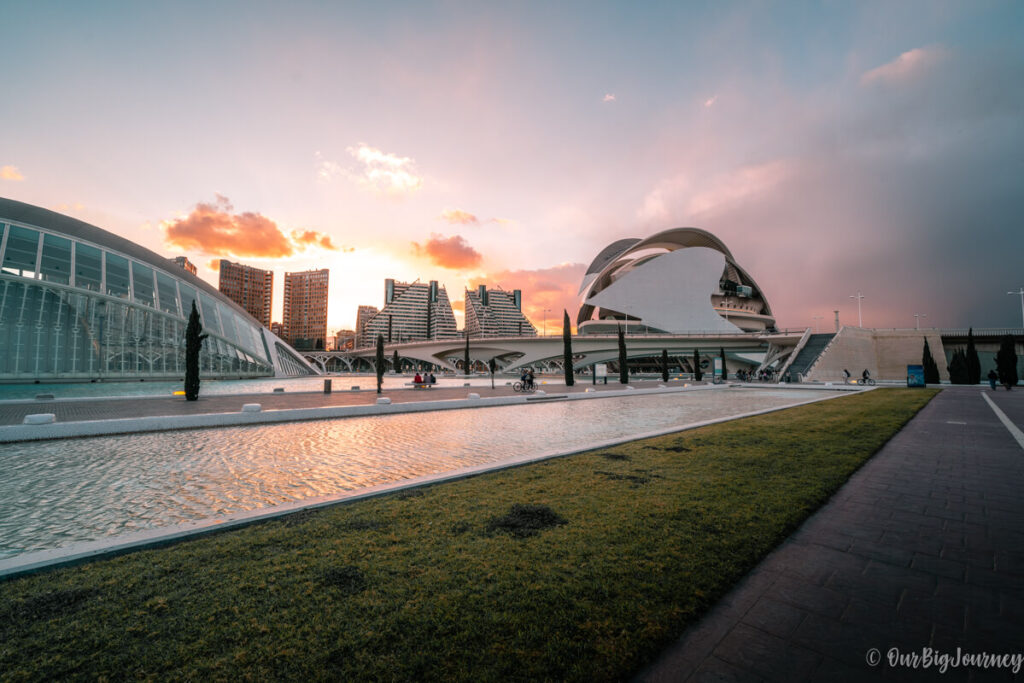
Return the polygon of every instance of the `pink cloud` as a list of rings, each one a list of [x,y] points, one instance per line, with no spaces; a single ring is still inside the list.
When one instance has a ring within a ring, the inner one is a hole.
[[[563,310],[567,311],[573,326],[579,305],[577,293],[587,266],[580,263],[572,263],[536,270],[506,270],[486,275],[486,282],[500,287],[508,291],[519,288],[523,293],[523,312],[541,332],[546,318],[547,334],[561,332]]]
[[[6,165],[1,167],[0,168],[0,179],[4,180],[19,181],[23,181],[24,177],[17,167],[10,165]]]
[[[465,269],[477,266],[482,262],[482,256],[463,239],[459,234],[446,238],[438,234],[432,234],[429,240],[422,246],[416,242],[412,243],[416,254],[426,256],[435,264],[444,268],[457,269]]]
[[[451,210],[446,209],[442,213],[440,218],[451,224],[466,225],[478,225],[480,222],[479,218],[474,214],[457,209]]]
[[[947,51],[940,47],[932,47],[916,48],[903,53],[893,61],[865,72],[861,77],[860,81],[862,85],[874,83],[896,83],[908,80],[925,71],[944,60],[947,55]]]

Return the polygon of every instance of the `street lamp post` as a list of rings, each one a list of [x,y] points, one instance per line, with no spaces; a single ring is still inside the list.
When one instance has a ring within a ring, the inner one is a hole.
[[[1007,292],[1008,295],[1020,295],[1021,299],[1022,319],[1022,326],[1024,326],[1024,287],[1021,287],[1018,292]]]
[[[863,327],[862,323],[861,302],[865,297],[864,297],[859,290],[856,296],[850,294],[849,298],[857,300],[858,308],[858,327]]]
[[[813,316],[812,318],[815,322],[815,332],[816,334],[820,332],[819,325],[819,321],[823,319],[823,316]]]
[[[542,336],[546,336],[546,314],[552,310],[550,309],[543,309],[544,316],[543,317],[543,331]]]
[[[920,314],[916,313],[914,314],[915,320],[915,330],[920,330],[919,324],[920,322],[920,318],[924,318],[928,316],[925,314]]]

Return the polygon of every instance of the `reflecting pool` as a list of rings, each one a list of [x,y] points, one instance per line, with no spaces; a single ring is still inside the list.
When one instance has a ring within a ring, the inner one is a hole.
[[[0,447],[0,558],[143,530],[359,489],[379,484],[506,460],[517,456],[563,452],[614,439],[687,425],[699,421],[833,396],[831,392],[809,390],[725,389],[671,394],[623,397],[281,424],[13,444]]]

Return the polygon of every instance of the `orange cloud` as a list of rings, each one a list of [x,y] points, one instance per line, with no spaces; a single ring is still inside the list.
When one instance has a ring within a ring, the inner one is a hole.
[[[545,319],[547,334],[561,333],[563,314],[563,310],[567,311],[573,327],[579,306],[578,290],[586,269],[585,264],[573,263],[537,270],[508,270],[490,274],[486,278],[487,286],[496,285],[507,291],[519,289],[523,292],[523,312],[540,332],[545,332]]]
[[[258,213],[246,212],[234,214],[229,198],[217,194],[215,203],[198,203],[187,217],[162,223],[165,233],[165,241],[168,245],[215,255],[243,257],[286,257],[310,246],[316,246],[326,249],[338,249],[332,243],[329,236],[313,231],[292,231],[290,237],[283,232],[274,221]]]
[[[0,179],[15,181],[23,181],[24,177],[16,166],[9,165],[0,167]]]
[[[481,222],[476,215],[460,210],[457,209],[453,210],[446,210],[442,212],[440,218],[452,224],[467,225],[476,225]]]
[[[211,259],[206,266],[215,272],[219,271],[220,263],[220,259]]]
[[[434,264],[445,268],[456,269],[465,269],[477,266],[482,262],[482,255],[471,247],[459,234],[446,238],[438,234],[431,234],[430,239],[422,246],[416,242],[412,243],[416,254],[427,256]]]

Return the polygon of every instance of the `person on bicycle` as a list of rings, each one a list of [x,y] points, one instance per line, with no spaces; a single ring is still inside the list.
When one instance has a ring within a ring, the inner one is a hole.
[[[870,374],[869,370],[865,368],[862,374],[862,382],[863,384],[867,384],[867,383],[870,378]]]
[[[526,376],[526,387],[531,390],[535,389],[534,388],[534,382],[535,378],[533,370],[529,369]]]

